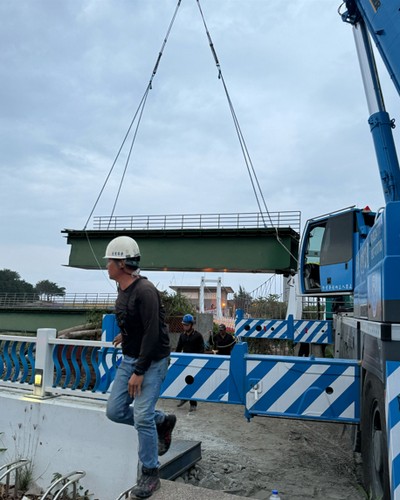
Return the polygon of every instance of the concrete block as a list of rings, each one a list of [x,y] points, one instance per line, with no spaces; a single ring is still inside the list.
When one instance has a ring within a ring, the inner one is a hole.
[[[137,433],[133,427],[113,423],[105,417],[105,401],[62,396],[46,399],[33,398],[31,392],[4,389],[0,387],[0,448],[6,448],[6,452],[0,453],[0,465],[22,458],[30,459],[33,465],[33,480],[44,489],[50,485],[55,473],[64,474],[77,470],[84,470],[86,475],[79,483],[93,495],[92,499],[105,500],[116,499],[118,495],[137,481],[138,450]]]

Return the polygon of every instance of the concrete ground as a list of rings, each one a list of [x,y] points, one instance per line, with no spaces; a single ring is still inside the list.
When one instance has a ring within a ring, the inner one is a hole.
[[[233,500],[245,499],[246,497],[228,494],[221,491],[207,489],[177,482],[161,480],[161,488],[150,498],[156,500]]]

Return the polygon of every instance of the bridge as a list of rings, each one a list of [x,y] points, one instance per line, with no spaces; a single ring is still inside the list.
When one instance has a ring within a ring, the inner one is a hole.
[[[61,330],[89,322],[96,310],[99,314],[113,311],[116,297],[116,293],[89,293],[67,294],[63,296],[52,296],[44,299],[33,293],[0,293],[0,331],[34,333],[40,328],[55,328]]]
[[[73,230],[68,228],[62,231],[67,237],[67,242],[71,247],[68,266],[86,269],[98,269],[105,268],[104,256],[106,247],[110,240],[117,236],[126,235],[136,239],[142,252],[141,268],[150,271],[237,272],[266,273],[285,274],[296,268],[300,227],[300,212],[296,211],[281,212],[228,214],[140,215],[130,216],[94,217],[94,229]]]

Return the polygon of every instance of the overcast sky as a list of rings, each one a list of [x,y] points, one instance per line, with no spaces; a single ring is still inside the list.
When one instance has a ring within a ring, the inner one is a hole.
[[[115,291],[104,272],[67,268],[69,248],[61,232],[64,228],[83,229],[147,85],[176,5],[175,0],[0,0],[0,100],[0,206],[1,228],[0,267],[15,270],[30,284],[46,278],[66,288],[68,293]],[[339,0],[202,0],[202,8],[247,145],[270,211],[300,210],[303,224],[310,217],[352,205],[369,206],[376,211],[384,202],[368,124],[368,113],[350,25],[343,23],[337,13]],[[195,0],[183,0],[155,76],[115,215],[254,212],[258,210],[222,87]],[[93,215],[110,215],[124,164],[118,163]],[[145,273],[162,289],[181,284],[200,285],[200,275],[191,273]],[[236,290],[240,284],[250,291],[266,280],[266,275],[222,275],[224,284]],[[398,97],[385,72],[381,73],[388,111],[395,118],[398,111]]]

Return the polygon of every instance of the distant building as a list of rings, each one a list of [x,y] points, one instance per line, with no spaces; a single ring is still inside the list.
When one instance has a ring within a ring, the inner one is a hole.
[[[233,312],[233,295],[234,291],[231,287],[221,286],[220,288],[221,294],[220,303],[220,307],[222,314],[218,314],[218,309],[219,303],[217,295],[218,287],[205,285],[204,288],[204,303],[203,308],[200,302],[201,294],[201,286],[189,286],[183,285],[181,286],[170,286],[171,289],[187,298],[191,302],[198,312],[212,313],[216,317],[220,316],[231,317]]]

